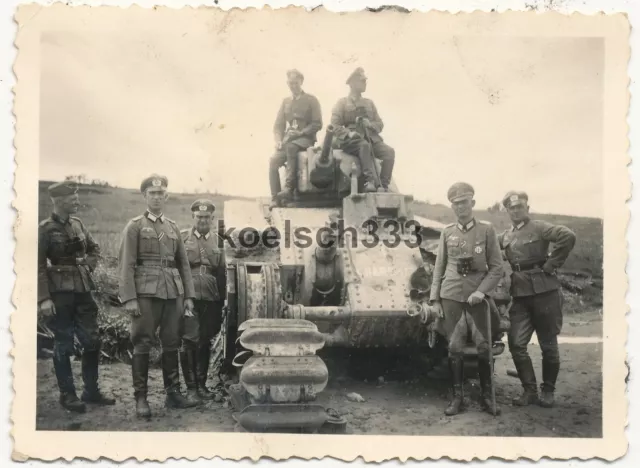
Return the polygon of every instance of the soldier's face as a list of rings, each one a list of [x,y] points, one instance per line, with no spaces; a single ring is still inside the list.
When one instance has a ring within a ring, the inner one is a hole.
[[[366,91],[367,87],[367,80],[365,77],[364,79],[360,78],[354,78],[351,83],[352,88],[354,91],[362,93]]]
[[[475,200],[467,198],[459,201],[452,202],[452,208],[458,220],[466,221],[469,220],[472,216],[473,207],[475,206]]]
[[[526,219],[528,215],[529,211],[529,205],[522,203],[518,203],[518,204],[510,206],[507,210],[510,217],[513,223],[517,224]]]
[[[295,77],[293,78],[289,78],[287,81],[288,86],[291,92],[296,95],[300,93],[302,85],[302,81],[299,77]]]
[[[211,226],[212,220],[212,214],[207,212],[194,212],[193,216],[194,220],[194,225],[197,230],[201,233],[205,233],[209,231]]]
[[[168,199],[168,192],[163,188],[159,187],[159,188],[152,187],[147,189],[145,193],[145,199],[147,203],[149,210],[157,213],[163,210],[167,199]]]
[[[59,208],[67,214],[73,214],[77,213],[80,205],[79,200],[78,194],[74,194],[63,197],[59,197],[56,202]]]

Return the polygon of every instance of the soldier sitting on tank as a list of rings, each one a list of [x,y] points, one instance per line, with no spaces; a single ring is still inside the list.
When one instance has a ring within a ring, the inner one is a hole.
[[[387,191],[391,180],[395,158],[395,150],[385,143],[379,134],[383,128],[383,122],[373,101],[362,97],[362,93],[366,91],[367,79],[363,69],[359,67],[348,77],[346,82],[351,88],[349,96],[341,98],[333,108],[332,113],[331,124],[337,129],[334,141],[334,147],[354,156],[358,156],[362,166],[365,179],[364,192]],[[378,176],[373,157],[382,160],[380,175]]]
[[[302,86],[305,77],[299,70],[287,70],[287,83],[293,95],[284,99],[278,112],[274,126],[274,132],[276,152],[271,158],[269,174],[271,194],[274,204],[276,204],[276,199],[284,197],[291,198],[297,188],[297,156],[299,152],[308,148],[316,142],[316,134],[322,127],[321,105],[316,97],[303,91]],[[281,191],[281,187],[278,169],[286,163],[287,172],[284,191]]]

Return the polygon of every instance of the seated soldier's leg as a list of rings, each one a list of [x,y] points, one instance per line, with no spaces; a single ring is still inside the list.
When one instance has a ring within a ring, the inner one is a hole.
[[[492,322],[491,309],[487,310],[487,305],[484,301],[473,306],[467,306],[468,313],[467,316],[468,326],[471,332],[472,341],[474,342],[478,355],[478,373],[481,390],[481,407],[486,411],[496,415],[501,413],[500,409],[497,405],[493,408],[492,389],[492,378],[493,368],[492,357],[489,352],[492,345],[488,324]]]
[[[467,328],[463,312],[464,304],[456,301],[442,299],[442,304],[444,315],[444,327],[447,335],[452,392],[452,398],[448,406],[445,410],[445,415],[454,415],[459,413],[464,407],[464,394],[463,390],[464,382],[464,349],[466,342]]]
[[[197,348],[200,324],[199,315],[197,314],[199,302],[194,300],[194,305],[195,309],[193,317],[182,316],[181,321],[181,338],[180,359],[184,381],[187,390],[186,394],[187,400],[199,402],[197,374]]]
[[[196,406],[198,402],[185,398],[180,391],[179,368],[179,354],[178,349],[180,345],[180,339],[179,335],[180,323],[183,314],[182,310],[184,306],[183,297],[181,295],[176,299],[153,299],[161,314],[159,335],[162,348],[162,366],[164,383],[166,395],[165,406],[173,408],[187,408]]]
[[[371,145],[365,139],[359,142],[358,151],[358,156],[360,160],[365,180],[364,192],[375,192],[380,184],[377,176],[377,172],[375,167]]]
[[[529,310],[529,305],[530,299],[526,297],[522,298],[517,297],[513,299],[513,303],[510,313],[510,318],[511,326],[508,333],[508,343],[510,352],[520,380],[523,388],[523,394],[518,398],[513,400],[513,404],[517,406],[524,406],[539,402],[535,372],[527,348],[533,334],[534,329]]]
[[[82,375],[84,383],[84,389],[81,398],[85,402],[104,405],[111,405],[115,404],[115,399],[107,396],[100,391],[98,383],[99,369],[100,337],[99,337],[97,319],[98,307],[90,293],[84,293],[76,295],[76,307],[74,320],[76,333],[77,337],[83,348],[82,361]]]
[[[542,354],[542,377],[540,406],[551,408],[554,404],[554,398],[555,386],[560,367],[560,360],[557,337],[561,331],[563,319],[562,314],[562,295],[556,290],[537,295],[532,298],[532,319]]]
[[[270,187],[272,198],[276,196],[281,190],[281,187],[279,173],[279,168],[285,164],[287,157],[285,151],[277,151],[270,159],[269,177],[270,183]]]
[[[380,173],[380,184],[383,189],[387,190],[391,181],[395,159],[395,150],[384,142],[381,141],[373,144],[373,151],[374,157],[382,161]]]
[[[77,412],[84,412],[86,408],[84,404],[78,399],[76,394],[70,359],[74,352],[74,325],[73,320],[75,309],[75,293],[58,293],[52,295],[52,300],[56,309],[56,315],[51,318],[48,324],[54,334],[54,351],[53,358],[54,368],[60,393],[60,404],[66,409]]]
[[[284,151],[286,155],[286,176],[285,185],[286,183],[285,191],[288,195],[292,195],[294,191],[298,188],[297,179],[298,157],[298,152],[305,149],[294,143],[286,143],[284,146]]]

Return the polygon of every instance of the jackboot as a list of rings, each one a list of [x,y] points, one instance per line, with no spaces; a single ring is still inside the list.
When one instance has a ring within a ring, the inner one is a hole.
[[[457,414],[464,409],[464,401],[463,384],[464,376],[463,357],[454,357],[449,359],[449,364],[451,376],[452,390],[453,394],[452,399],[448,406],[444,411],[445,415],[451,416]]]
[[[523,393],[518,398],[514,398],[512,402],[515,406],[525,406],[539,403],[539,399],[537,389],[536,377],[530,357],[528,355],[526,358],[514,359],[514,363],[523,388]]]
[[[481,399],[480,401],[482,409],[490,414],[497,415],[501,414],[501,409],[496,402],[495,411],[494,410],[492,402],[492,398],[491,375],[492,371],[490,363],[487,359],[478,359],[478,372],[481,390]]]
[[[191,348],[188,348],[180,352],[180,360],[186,388],[186,399],[191,402],[201,403],[197,390],[196,365],[197,363],[195,353],[195,349]]]
[[[107,396],[102,393],[99,388],[98,383],[99,350],[94,350],[92,351],[85,351],[82,356],[82,373],[84,385],[84,389],[81,396],[81,400],[88,403],[103,405],[115,405],[115,399]]]
[[[197,391],[199,398],[207,400],[212,400],[215,398],[215,394],[209,391],[206,386],[207,379],[210,360],[210,348],[208,342],[207,345],[198,347],[197,366]]]
[[[68,410],[81,413],[85,412],[86,408],[84,404],[77,398],[74,382],[71,366],[70,357],[59,348],[55,348],[53,358],[54,368],[60,393],[59,401],[62,407]]]
[[[560,362],[551,362],[543,359],[542,366],[543,382],[541,385],[541,391],[540,406],[547,408],[550,408],[554,406],[554,397],[555,385],[559,371],[560,366]]]
[[[147,401],[149,360],[149,354],[133,354],[132,359],[132,375],[134,392],[134,396],[136,403],[136,416],[140,418],[151,418],[151,413],[149,405]]]
[[[393,158],[387,158],[382,160],[380,174],[380,183],[383,188],[387,191],[390,183],[395,162],[395,154]]]
[[[165,391],[166,391],[165,406],[171,408],[189,408],[197,406],[199,402],[190,401],[183,396],[180,392],[179,369],[179,354],[177,350],[176,351],[162,352],[162,368]]]

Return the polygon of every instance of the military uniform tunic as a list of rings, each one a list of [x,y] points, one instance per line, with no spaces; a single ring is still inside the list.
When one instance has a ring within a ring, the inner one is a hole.
[[[463,353],[469,331],[479,353],[488,352],[488,328],[486,320],[486,304],[483,302],[472,307],[466,302],[471,294],[478,290],[488,296],[495,289],[502,277],[503,271],[501,254],[495,229],[490,223],[473,219],[465,225],[458,223],[447,225],[441,235],[434,270],[430,297],[430,301],[441,301],[444,311],[444,326],[449,342],[449,350],[452,355]]]
[[[141,315],[132,319],[131,339],[134,346],[134,353],[148,354],[154,340],[155,330],[160,326],[160,335],[163,351],[176,351],[179,346],[179,328],[183,311],[179,308],[178,299],[195,297],[194,287],[186,251],[177,224],[163,215],[156,216],[148,212],[131,220],[125,227],[120,252],[119,292],[122,303],[137,298]]]
[[[38,304],[48,299],[52,300],[57,313],[49,319],[47,324],[54,333],[54,362],[61,392],[71,392],[75,391],[68,360],[74,351],[74,335],[76,335],[85,353],[99,350],[100,344],[97,321],[98,308],[91,294],[95,287],[91,274],[97,263],[100,253],[100,248],[79,218],[71,216],[65,220],[54,213],[39,224],[38,255]]]
[[[510,228],[499,236],[500,246],[504,251],[513,271],[511,278],[511,292],[514,302],[510,312],[511,328],[509,335],[509,344],[514,360],[529,359],[527,346],[535,330],[545,359],[555,363],[559,362],[557,336],[562,328],[562,296],[559,290],[559,282],[557,276],[547,273],[541,268],[545,265],[554,270],[561,267],[574,246],[576,238],[574,233],[565,227],[538,220],[526,220]],[[548,255],[550,241],[555,244],[553,251]]]
[[[218,245],[219,236],[216,232],[210,231],[203,235],[194,228],[181,231],[195,287],[194,317],[185,317],[183,339],[191,344],[206,346],[220,329],[222,308],[224,302],[226,285],[225,276],[226,271],[225,267],[224,252]]]

